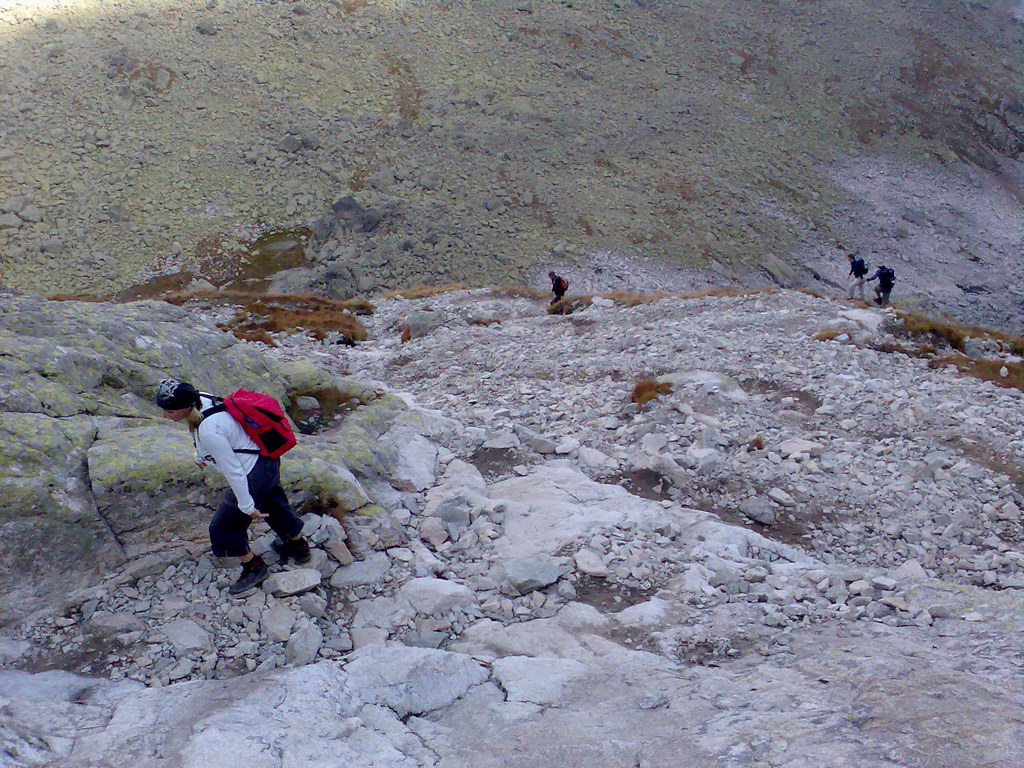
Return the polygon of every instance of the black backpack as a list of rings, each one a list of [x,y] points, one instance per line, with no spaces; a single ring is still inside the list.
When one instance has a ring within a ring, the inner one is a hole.
[[[880,282],[889,283],[893,283],[895,279],[895,273],[893,269],[889,268],[885,268],[879,271],[879,278]]]
[[[851,262],[852,274],[856,277],[863,277],[868,273],[868,269],[863,259],[855,259]]]

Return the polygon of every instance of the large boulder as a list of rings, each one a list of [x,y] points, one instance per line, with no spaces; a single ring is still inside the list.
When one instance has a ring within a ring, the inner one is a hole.
[[[151,401],[159,380],[168,375],[190,380],[202,390],[223,394],[241,386],[270,394],[287,406],[300,396],[329,396],[352,406],[337,426],[321,434],[301,437],[300,445],[282,461],[282,478],[295,506],[325,510],[337,516],[373,506],[364,483],[379,484],[407,475],[399,443],[380,440],[409,409],[403,400],[305,362],[281,362],[211,326],[193,311],[150,300],[123,304],[49,301],[0,293],[0,437],[6,444],[0,458],[0,615],[11,618],[59,600],[69,585],[87,586],[127,559],[174,541],[204,541],[209,518],[227,484],[214,469],[199,469],[192,461],[193,448],[186,428],[164,421]]]

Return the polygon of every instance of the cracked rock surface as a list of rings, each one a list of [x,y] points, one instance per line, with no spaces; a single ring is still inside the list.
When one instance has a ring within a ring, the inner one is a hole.
[[[283,459],[285,467],[333,456],[331,470],[359,484],[361,508],[303,509],[314,557],[301,568],[276,564],[266,526],[254,526],[253,547],[272,563],[272,583],[233,600],[225,592],[236,571],[206,554],[202,541],[146,528],[150,545],[60,598],[42,593],[32,614],[6,622],[0,646],[0,753],[11,766],[309,766],[343,764],[434,768],[569,765],[935,768],[1015,765],[1024,743],[1020,638],[1024,625],[1020,514],[1024,435],[1020,393],[893,351],[894,315],[791,292],[591,307],[568,316],[548,316],[532,301],[465,290],[415,301],[383,300],[368,321],[370,340],[350,349],[281,333],[273,350],[209,332],[208,341],[261,361],[259,370],[301,372],[374,394]],[[404,345],[398,338],[407,315],[426,310],[443,313],[446,322]],[[127,339],[141,332],[163,306],[140,303],[119,317]],[[637,378],[665,379],[672,387],[640,408],[629,399]],[[57,327],[62,313],[89,327],[89,304],[39,305]],[[69,339],[49,349],[54,360],[68,359],[83,345]],[[108,416],[80,413],[57,423],[107,424]],[[217,318],[192,308],[193,336]],[[486,310],[502,319],[483,326],[467,320]],[[16,580],[29,595],[39,576],[22,573]],[[186,504],[188,492],[166,491],[169,505]],[[342,450],[361,433],[365,447]],[[2,417],[46,416],[26,409]]]

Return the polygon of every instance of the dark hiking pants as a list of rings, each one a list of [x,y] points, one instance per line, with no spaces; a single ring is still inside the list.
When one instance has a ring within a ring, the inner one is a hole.
[[[284,491],[280,484],[280,460],[260,456],[247,477],[248,488],[257,510],[269,516],[267,522],[282,540],[286,541],[302,532],[303,523],[292,511]],[[239,557],[249,552],[247,530],[254,518],[240,510],[235,494],[229,488],[209,525],[209,530],[213,555],[217,557]]]

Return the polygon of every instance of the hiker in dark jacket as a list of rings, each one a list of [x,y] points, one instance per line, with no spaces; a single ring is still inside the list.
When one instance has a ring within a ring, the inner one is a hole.
[[[191,384],[174,379],[160,381],[155,403],[164,411],[164,417],[178,423],[187,422],[195,447],[195,461],[200,467],[213,463],[230,485],[209,525],[213,556],[219,557],[238,557],[242,565],[242,574],[229,588],[229,593],[238,594],[256,587],[267,578],[269,571],[263,559],[252,552],[248,542],[248,528],[253,520],[266,520],[281,540],[273,545],[284,564],[289,557],[300,563],[310,561],[310,548],[301,534],[303,523],[292,511],[280,482],[280,460],[261,455],[258,446],[245,432],[240,424],[211,396],[197,391]]]
[[[548,275],[552,283],[552,291],[554,296],[551,302],[552,305],[561,300],[565,294],[568,288],[568,283],[564,278],[551,271]]]
[[[859,292],[859,297],[861,301],[865,301],[864,291],[865,285],[865,278],[868,273],[868,268],[863,258],[851,252],[847,254],[850,266],[849,272],[850,282],[848,294],[848,299],[853,299],[855,292]]]
[[[870,282],[878,279],[878,285],[875,289],[876,298],[875,303],[880,306],[886,306],[889,302],[890,295],[894,285],[895,275],[894,270],[884,265],[880,265],[874,274],[866,280]]]

